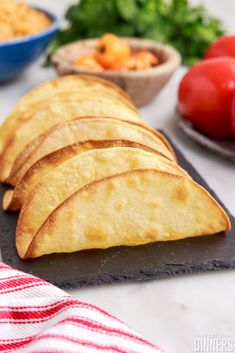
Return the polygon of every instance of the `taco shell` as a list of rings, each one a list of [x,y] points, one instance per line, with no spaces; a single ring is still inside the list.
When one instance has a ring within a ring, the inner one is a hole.
[[[38,183],[49,173],[56,167],[68,159],[83,152],[94,149],[118,147],[122,147],[139,148],[153,153],[161,156],[157,151],[141,144],[136,142],[125,140],[101,140],[97,141],[93,140],[83,142],[79,142],[68,146],[51,153],[47,155],[33,164],[28,170],[22,178],[16,185],[15,189],[6,191],[4,195],[3,202],[3,208],[6,212],[7,210],[14,211],[19,210],[24,202],[27,196],[32,190],[34,186]],[[188,174],[176,164],[175,163],[175,168],[180,170],[183,173]]]
[[[29,168],[37,161],[46,155],[59,149],[74,143],[89,140],[105,140],[122,139],[140,143],[154,149],[162,155],[175,162],[175,157],[171,148],[163,136],[152,129],[144,127],[140,125],[112,118],[88,118],[81,118],[66,122],[55,126],[29,143],[23,151],[19,155],[14,164],[10,175],[7,180],[8,184],[15,185],[21,179]]]
[[[71,94],[73,92],[86,92],[87,96],[91,96],[93,89],[106,93],[108,92],[114,96],[121,98],[128,105],[133,109],[136,110],[128,95],[118,86],[106,80],[97,77],[86,75],[69,75],[44,82],[34,88],[21,98],[10,115],[7,118],[0,127],[0,153],[2,153],[4,147],[9,139],[9,137],[17,128],[19,124],[23,122],[27,115],[24,114],[28,109],[33,107],[36,109],[37,104],[42,102],[49,101],[57,96],[58,94],[63,93]]]
[[[58,208],[51,213],[32,240],[24,257],[25,258],[37,257],[51,253],[72,252],[86,249],[105,248],[116,246],[134,246],[157,241],[167,241],[212,234],[231,229],[228,217],[216,201],[210,196],[208,192],[188,177],[171,174],[165,171],[146,169],[131,171],[97,180],[79,189],[62,203]]]
[[[139,123],[144,125],[148,124],[139,115],[136,110],[128,106],[122,98],[116,97],[111,94],[105,95],[97,91],[92,96],[92,92],[84,94],[77,92],[73,93],[69,92],[65,94],[61,94],[56,98],[47,101],[37,105],[36,108],[32,108],[25,112],[26,117],[24,122],[18,123],[17,129],[12,131],[5,146],[2,151],[0,158],[0,180],[5,181],[8,177],[15,160],[18,155],[28,143],[57,124],[80,117],[87,116],[107,116],[108,111],[109,116],[123,120]]]
[[[118,173],[140,168],[157,168],[174,174],[185,175],[180,169],[176,168],[174,163],[168,161],[164,158],[149,152],[140,149],[123,147],[115,147],[113,148],[99,149],[87,151],[73,157],[56,167],[37,184],[28,196],[24,203],[19,216],[16,233],[16,245],[20,257],[24,257],[30,242],[34,236],[50,214],[63,202],[77,190],[90,182]]]

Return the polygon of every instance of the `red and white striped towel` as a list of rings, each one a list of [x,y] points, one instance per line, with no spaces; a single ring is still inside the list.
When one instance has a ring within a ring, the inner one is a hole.
[[[95,352],[124,353],[158,353],[162,352],[159,348],[152,344],[136,333],[119,320],[103,310],[95,306],[74,299],[69,295],[52,285],[40,279],[16,270],[4,264],[0,263],[0,352],[39,353],[91,353]]]

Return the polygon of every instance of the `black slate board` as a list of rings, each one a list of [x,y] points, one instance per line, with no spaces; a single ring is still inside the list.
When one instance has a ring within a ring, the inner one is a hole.
[[[18,269],[40,277],[62,288],[71,288],[132,280],[140,280],[169,277],[180,274],[209,271],[230,268],[235,268],[235,220],[228,211],[232,224],[233,230],[226,234],[222,233],[212,236],[198,237],[175,241],[154,243],[135,247],[118,247],[105,250],[95,250],[83,251],[70,254],[57,254],[47,255],[37,259],[22,261],[18,256],[14,245],[15,237],[15,230],[17,219],[17,214],[7,214],[0,210],[0,243],[3,260],[6,263]],[[195,180],[203,186],[221,203],[218,198],[188,161],[184,157],[173,144],[179,163]],[[4,187],[0,185],[0,199],[2,199]]]

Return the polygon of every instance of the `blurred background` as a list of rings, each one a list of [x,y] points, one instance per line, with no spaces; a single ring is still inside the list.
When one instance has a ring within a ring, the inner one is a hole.
[[[190,0],[191,3],[195,5],[202,4],[206,6],[210,13],[212,15],[220,17],[223,21],[229,32],[235,31],[235,1],[233,0]],[[62,17],[68,6],[78,2],[75,0],[49,0],[51,1],[45,0],[35,0],[29,2],[47,8],[57,13],[59,17]],[[30,1],[25,1],[28,2]]]
[[[234,293],[235,283],[234,272],[227,271],[226,273],[217,273],[199,276],[160,281],[112,286],[106,288],[105,296],[103,287],[91,288],[69,291],[76,297],[100,306],[118,316],[144,335],[170,352],[178,352],[187,353],[192,352],[192,340],[196,334],[202,334],[221,333],[234,335]],[[179,83],[186,71],[186,67],[180,67],[176,72],[167,85],[153,101],[140,109],[141,114],[152,127],[164,130],[217,194],[234,216],[235,214],[234,173],[234,164],[201,146],[187,136],[179,129],[178,118],[176,113],[177,99],[177,94]],[[28,91],[41,82],[56,77],[56,71],[51,67],[43,67],[44,57],[42,57],[20,76],[9,82],[0,83],[0,123],[7,116],[16,102]],[[235,0],[189,0],[192,5],[204,5],[207,9],[209,14],[220,19],[229,34],[235,33]],[[25,0],[25,2],[47,9],[58,16],[62,25],[65,12],[70,5],[79,2],[76,0]],[[191,45],[197,37],[196,35],[189,43]],[[128,296],[128,308],[126,306]],[[156,296],[162,300],[156,300]]]

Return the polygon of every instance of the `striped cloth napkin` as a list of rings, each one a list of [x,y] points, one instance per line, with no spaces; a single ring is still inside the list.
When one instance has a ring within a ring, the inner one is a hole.
[[[103,310],[95,306],[74,299],[69,295],[56,287],[40,279],[16,270],[0,262],[0,352],[39,353],[91,353],[95,352],[124,353],[158,353],[162,352],[159,348],[152,344],[136,333],[119,320]]]

